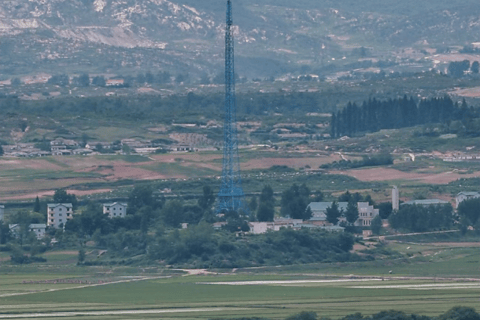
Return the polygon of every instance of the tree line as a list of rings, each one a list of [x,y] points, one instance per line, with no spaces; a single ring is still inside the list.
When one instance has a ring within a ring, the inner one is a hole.
[[[424,315],[412,314],[408,314],[404,312],[395,310],[381,311],[370,316],[363,315],[358,312],[338,319],[343,320],[480,320],[480,315],[475,309],[470,307],[457,306],[436,317],[429,317]],[[305,311],[288,317],[284,320],[330,320],[330,317],[319,317],[318,313]],[[269,320],[266,318],[242,318],[236,320]]]
[[[349,102],[346,107],[336,113],[332,113],[331,126],[331,137],[352,136],[361,133],[372,132],[376,132],[382,129],[395,129],[419,125],[439,123],[450,123],[451,121],[458,120],[465,122],[480,116],[478,111],[468,106],[464,99],[461,104],[455,102],[448,96],[441,98],[422,99],[418,103],[411,97],[404,96],[403,98],[384,100],[378,100],[374,98],[363,102],[361,106],[354,103]]]

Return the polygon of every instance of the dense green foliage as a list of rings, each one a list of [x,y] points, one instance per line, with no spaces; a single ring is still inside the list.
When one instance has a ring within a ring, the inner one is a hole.
[[[275,213],[275,208],[274,210],[275,202],[273,190],[270,186],[265,186],[262,190],[258,207],[257,216],[256,215],[257,220],[262,222],[267,221],[273,221]]]
[[[436,229],[451,228],[454,222],[453,209],[449,203],[444,205],[431,205],[427,206],[415,205],[402,205],[396,213],[390,215],[389,220],[390,226],[395,229],[399,229],[417,232],[422,232],[436,230]]]
[[[471,199],[465,200],[460,203],[458,207],[458,215],[462,218],[466,219],[471,225],[476,225],[480,218],[480,198],[474,198],[476,199]]]
[[[281,212],[283,216],[289,216],[290,218],[308,220],[312,215],[311,209],[307,207],[309,203],[310,190],[304,183],[300,186],[295,184],[293,185],[282,193],[281,202]]]
[[[332,115],[331,126],[331,134],[333,137],[352,136],[359,133],[374,132],[384,129],[392,129],[408,127],[419,125],[437,123],[446,123],[455,120],[461,120],[466,126],[471,118],[478,118],[480,114],[473,109],[468,107],[465,101],[460,105],[452,101],[450,97],[446,96],[442,98],[423,99],[418,104],[412,97],[408,99],[405,95],[403,98],[380,101],[374,98],[364,102],[361,106],[350,103],[343,109]],[[468,134],[475,134],[471,132]]]
[[[431,318],[431,317],[414,314],[407,314],[401,311],[392,310],[379,312],[370,316],[365,316],[360,313],[351,314],[339,319],[342,320],[434,320],[479,320],[480,316],[475,309],[468,307],[463,307],[459,306],[451,309],[438,317]],[[318,313],[305,311],[288,317],[285,320],[331,320],[327,317],[320,317],[316,314]],[[258,318],[241,318],[235,320],[261,320]],[[268,320],[267,318],[261,318],[261,319]]]
[[[291,229],[283,229],[279,231],[258,235],[251,235],[240,238],[225,232],[214,232],[211,226],[205,223],[200,223],[199,225],[183,230],[175,230],[171,232],[157,231],[155,237],[147,240],[148,244],[147,256],[152,260],[159,260],[164,261],[168,264],[185,265],[198,268],[213,267],[229,268],[234,267],[242,267],[262,265],[276,265],[330,261],[347,261],[359,258],[349,253],[353,246],[353,237],[347,234],[331,234],[316,230],[305,230],[295,231]],[[121,252],[117,248],[116,252]]]

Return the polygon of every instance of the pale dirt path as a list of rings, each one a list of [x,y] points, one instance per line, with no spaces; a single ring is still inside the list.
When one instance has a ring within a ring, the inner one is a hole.
[[[170,278],[170,276],[160,276],[158,277],[144,277],[136,279],[121,280],[112,282],[95,284],[84,285],[65,288],[51,289],[41,291],[31,292],[23,292],[4,294],[0,295],[0,298],[5,297],[19,296],[26,295],[43,293],[68,290],[85,288],[101,286],[109,285],[114,284],[134,282],[149,280],[161,279]]]
[[[396,234],[381,236],[377,236],[367,237],[363,239],[365,240],[375,239],[384,240],[390,237],[406,236],[419,235],[436,234],[447,233],[451,233],[460,232],[460,230],[444,230],[446,231],[442,231],[424,232],[410,233],[400,234]]]
[[[40,313],[9,314],[1,315],[0,313],[0,319],[29,318],[61,317],[91,316],[123,315],[131,315],[154,314],[182,313],[203,312],[237,311],[242,310],[247,310],[247,308],[214,307],[210,308],[189,308],[181,309],[177,308],[173,309],[161,309],[139,310],[128,310],[96,311],[74,312],[62,312]]]

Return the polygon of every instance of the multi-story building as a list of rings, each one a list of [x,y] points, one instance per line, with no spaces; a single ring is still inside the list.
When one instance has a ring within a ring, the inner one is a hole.
[[[359,217],[355,223],[356,226],[364,227],[368,227],[371,226],[371,223],[374,218],[379,215],[379,209],[376,209],[367,202],[358,202],[357,205],[359,216]]]
[[[0,221],[4,221],[4,205],[0,205]]]
[[[64,227],[67,221],[73,218],[73,207],[71,203],[57,203],[53,204],[47,204],[47,225],[50,227],[59,228]]]
[[[127,209],[127,204],[123,203],[113,202],[115,203],[108,204],[104,204],[103,207],[103,212],[104,214],[108,214],[109,218],[122,217],[126,217]]]

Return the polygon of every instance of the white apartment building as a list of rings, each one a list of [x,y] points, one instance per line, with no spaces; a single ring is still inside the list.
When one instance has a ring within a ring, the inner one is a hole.
[[[103,213],[108,215],[109,218],[124,217],[126,217],[127,211],[127,204],[123,203],[113,202],[115,203],[108,204],[104,204],[103,207]]]
[[[57,228],[64,227],[67,221],[73,218],[73,207],[71,203],[57,203],[53,204],[47,204],[47,226]]]

